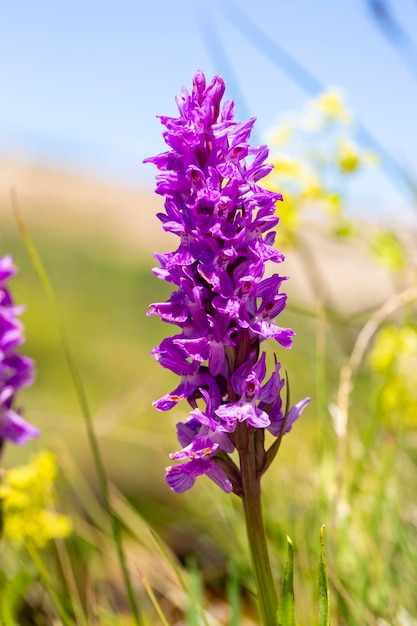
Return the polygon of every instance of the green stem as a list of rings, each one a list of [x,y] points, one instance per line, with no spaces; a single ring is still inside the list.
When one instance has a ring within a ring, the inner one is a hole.
[[[237,445],[239,453],[241,474],[243,489],[243,500],[247,533],[251,556],[252,566],[257,592],[259,608],[263,626],[277,626],[277,598],[273,581],[267,546],[262,512],[260,479],[256,471],[255,444],[255,431],[242,424],[243,428],[238,428],[237,439]]]

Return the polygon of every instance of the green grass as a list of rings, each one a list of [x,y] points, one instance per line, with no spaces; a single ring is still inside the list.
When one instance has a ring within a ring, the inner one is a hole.
[[[149,272],[153,261],[81,239],[56,240],[51,233],[35,233],[34,240],[48,272],[95,419],[95,426],[110,480],[118,487],[112,499],[126,530],[129,560],[145,624],[161,623],[140,579],[148,581],[169,624],[187,614],[187,625],[204,623],[203,605],[216,623],[244,624],[242,614],[254,619],[253,586],[240,504],[236,497],[225,495],[203,478],[197,489],[178,497],[167,489],[163,475],[169,452],[176,448],[175,422],[185,417],[185,405],[165,414],[154,411],[150,403],[176,385],[176,378],[156,364],[149,353],[171,329],[145,312],[149,303],[165,300],[171,290]],[[365,363],[358,372],[350,415],[346,455],[342,468],[338,464],[338,443],[328,406],[336,401],[340,370],[363,321],[339,319],[329,314],[324,320],[290,306],[281,323],[296,328],[297,335],[293,351],[278,350],[278,356],[289,373],[292,402],[310,394],[313,402],[283,442],[279,455],[264,480],[265,515],[277,587],[282,578],[288,534],[294,543],[296,613],[299,624],[315,624],[318,615],[317,573],[320,526],[325,523],[333,624],[355,626],[362,624],[414,624],[406,615],[417,616],[417,531],[415,499],[417,488],[415,433],[389,430],[379,421],[378,388]],[[116,562],[108,521],[100,499],[80,411],[60,342],[59,331],[42,288],[15,227],[4,230],[0,251],[12,253],[21,271],[13,283],[15,299],[28,305],[23,318],[27,339],[25,349],[37,362],[37,382],[20,397],[30,420],[42,429],[42,438],[24,449],[8,447],[3,461],[7,467],[24,461],[33,450],[53,446],[61,463],[62,505],[74,520],[75,533],[63,548],[66,559],[53,546],[44,557],[67,613],[74,613],[74,601],[91,624],[130,624],[129,610]],[[24,594],[19,624],[51,624],[56,607],[37,581]],[[22,567],[33,568],[26,556],[4,548],[4,571],[18,573]],[[79,596],[74,597],[67,579],[72,570]],[[339,519],[335,518],[333,505],[340,486]],[[344,483],[337,484],[341,468]]]

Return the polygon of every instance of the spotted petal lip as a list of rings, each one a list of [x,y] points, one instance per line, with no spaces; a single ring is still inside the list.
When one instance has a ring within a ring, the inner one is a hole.
[[[196,438],[187,446],[180,451],[170,454],[170,458],[174,460],[197,459],[208,457],[217,451],[219,447],[219,444],[214,442],[207,436]]]

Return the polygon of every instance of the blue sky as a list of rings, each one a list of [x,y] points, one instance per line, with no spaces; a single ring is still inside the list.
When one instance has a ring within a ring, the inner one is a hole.
[[[301,109],[308,94],[244,35],[237,19],[231,20],[224,11],[233,6],[229,0],[135,0],[102,1],[92,0],[15,0],[2,4],[0,19],[0,73],[2,88],[0,103],[0,152],[37,158],[56,165],[84,170],[112,179],[150,185],[154,175],[153,167],[142,165],[142,159],[164,149],[157,114],[176,114],[174,96],[183,84],[189,87],[196,69],[201,67],[209,78],[217,72],[225,76],[228,96],[236,99],[238,117],[254,116],[258,118],[257,131],[260,138],[282,112]],[[349,104],[364,124],[386,149],[417,170],[417,83],[397,53],[372,22],[365,0],[239,0],[236,5],[264,34],[264,40],[271,39],[296,59],[324,85],[341,87],[347,95]],[[376,173],[370,183],[357,182],[352,191],[354,200],[373,209],[392,207],[404,211],[410,203],[408,193]],[[397,17],[412,37],[417,31],[417,3],[413,0],[399,0],[390,3]]]

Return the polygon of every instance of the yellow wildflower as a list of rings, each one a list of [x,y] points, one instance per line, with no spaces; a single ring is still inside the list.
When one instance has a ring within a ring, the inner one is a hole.
[[[56,538],[65,538],[71,533],[71,519],[54,511],[54,506],[56,498],[54,484],[57,475],[56,460],[51,452],[43,451],[32,457],[28,465],[13,468],[7,472],[0,486],[0,496],[4,521],[4,534],[11,539],[20,541],[24,543],[33,543],[36,547],[41,548],[45,546],[49,540]]]
[[[276,158],[272,162],[274,166],[274,174],[276,175],[290,177],[296,177],[300,175],[301,171],[301,165],[296,159],[285,156],[281,154]]]
[[[325,92],[315,99],[314,106],[320,111],[325,114],[329,121],[342,123],[347,125],[352,123],[352,118],[350,113],[343,103],[343,98],[339,92],[330,90]]]
[[[401,270],[406,266],[407,260],[406,251],[398,237],[393,231],[385,230],[381,230],[371,239],[371,249],[378,260],[383,266],[393,270]]]
[[[377,336],[372,350],[369,357],[370,366],[379,378],[382,384],[380,395],[381,418],[384,423],[392,428],[399,429],[417,427],[417,418],[415,410],[417,403],[417,330],[414,326],[406,325],[402,327],[387,326],[380,330]]]
[[[338,151],[336,157],[337,162],[340,169],[343,173],[348,174],[355,172],[359,168],[361,164],[361,157],[359,152],[357,148],[353,142],[344,140],[340,140],[338,147]]]
[[[283,217],[280,227],[280,235],[286,239],[286,243],[296,243],[298,229],[306,212],[326,214],[331,220],[332,231],[340,237],[347,237],[354,233],[351,220],[346,215],[343,204],[343,196],[340,190],[343,177],[354,173],[374,161],[374,156],[359,148],[354,141],[354,133],[353,118],[343,102],[342,95],[331,89],[309,103],[304,113],[291,119],[291,123],[283,124],[269,134],[268,142],[277,147],[270,153],[274,168],[267,177],[266,184],[269,189],[282,193],[285,202],[277,204],[277,210]]]

